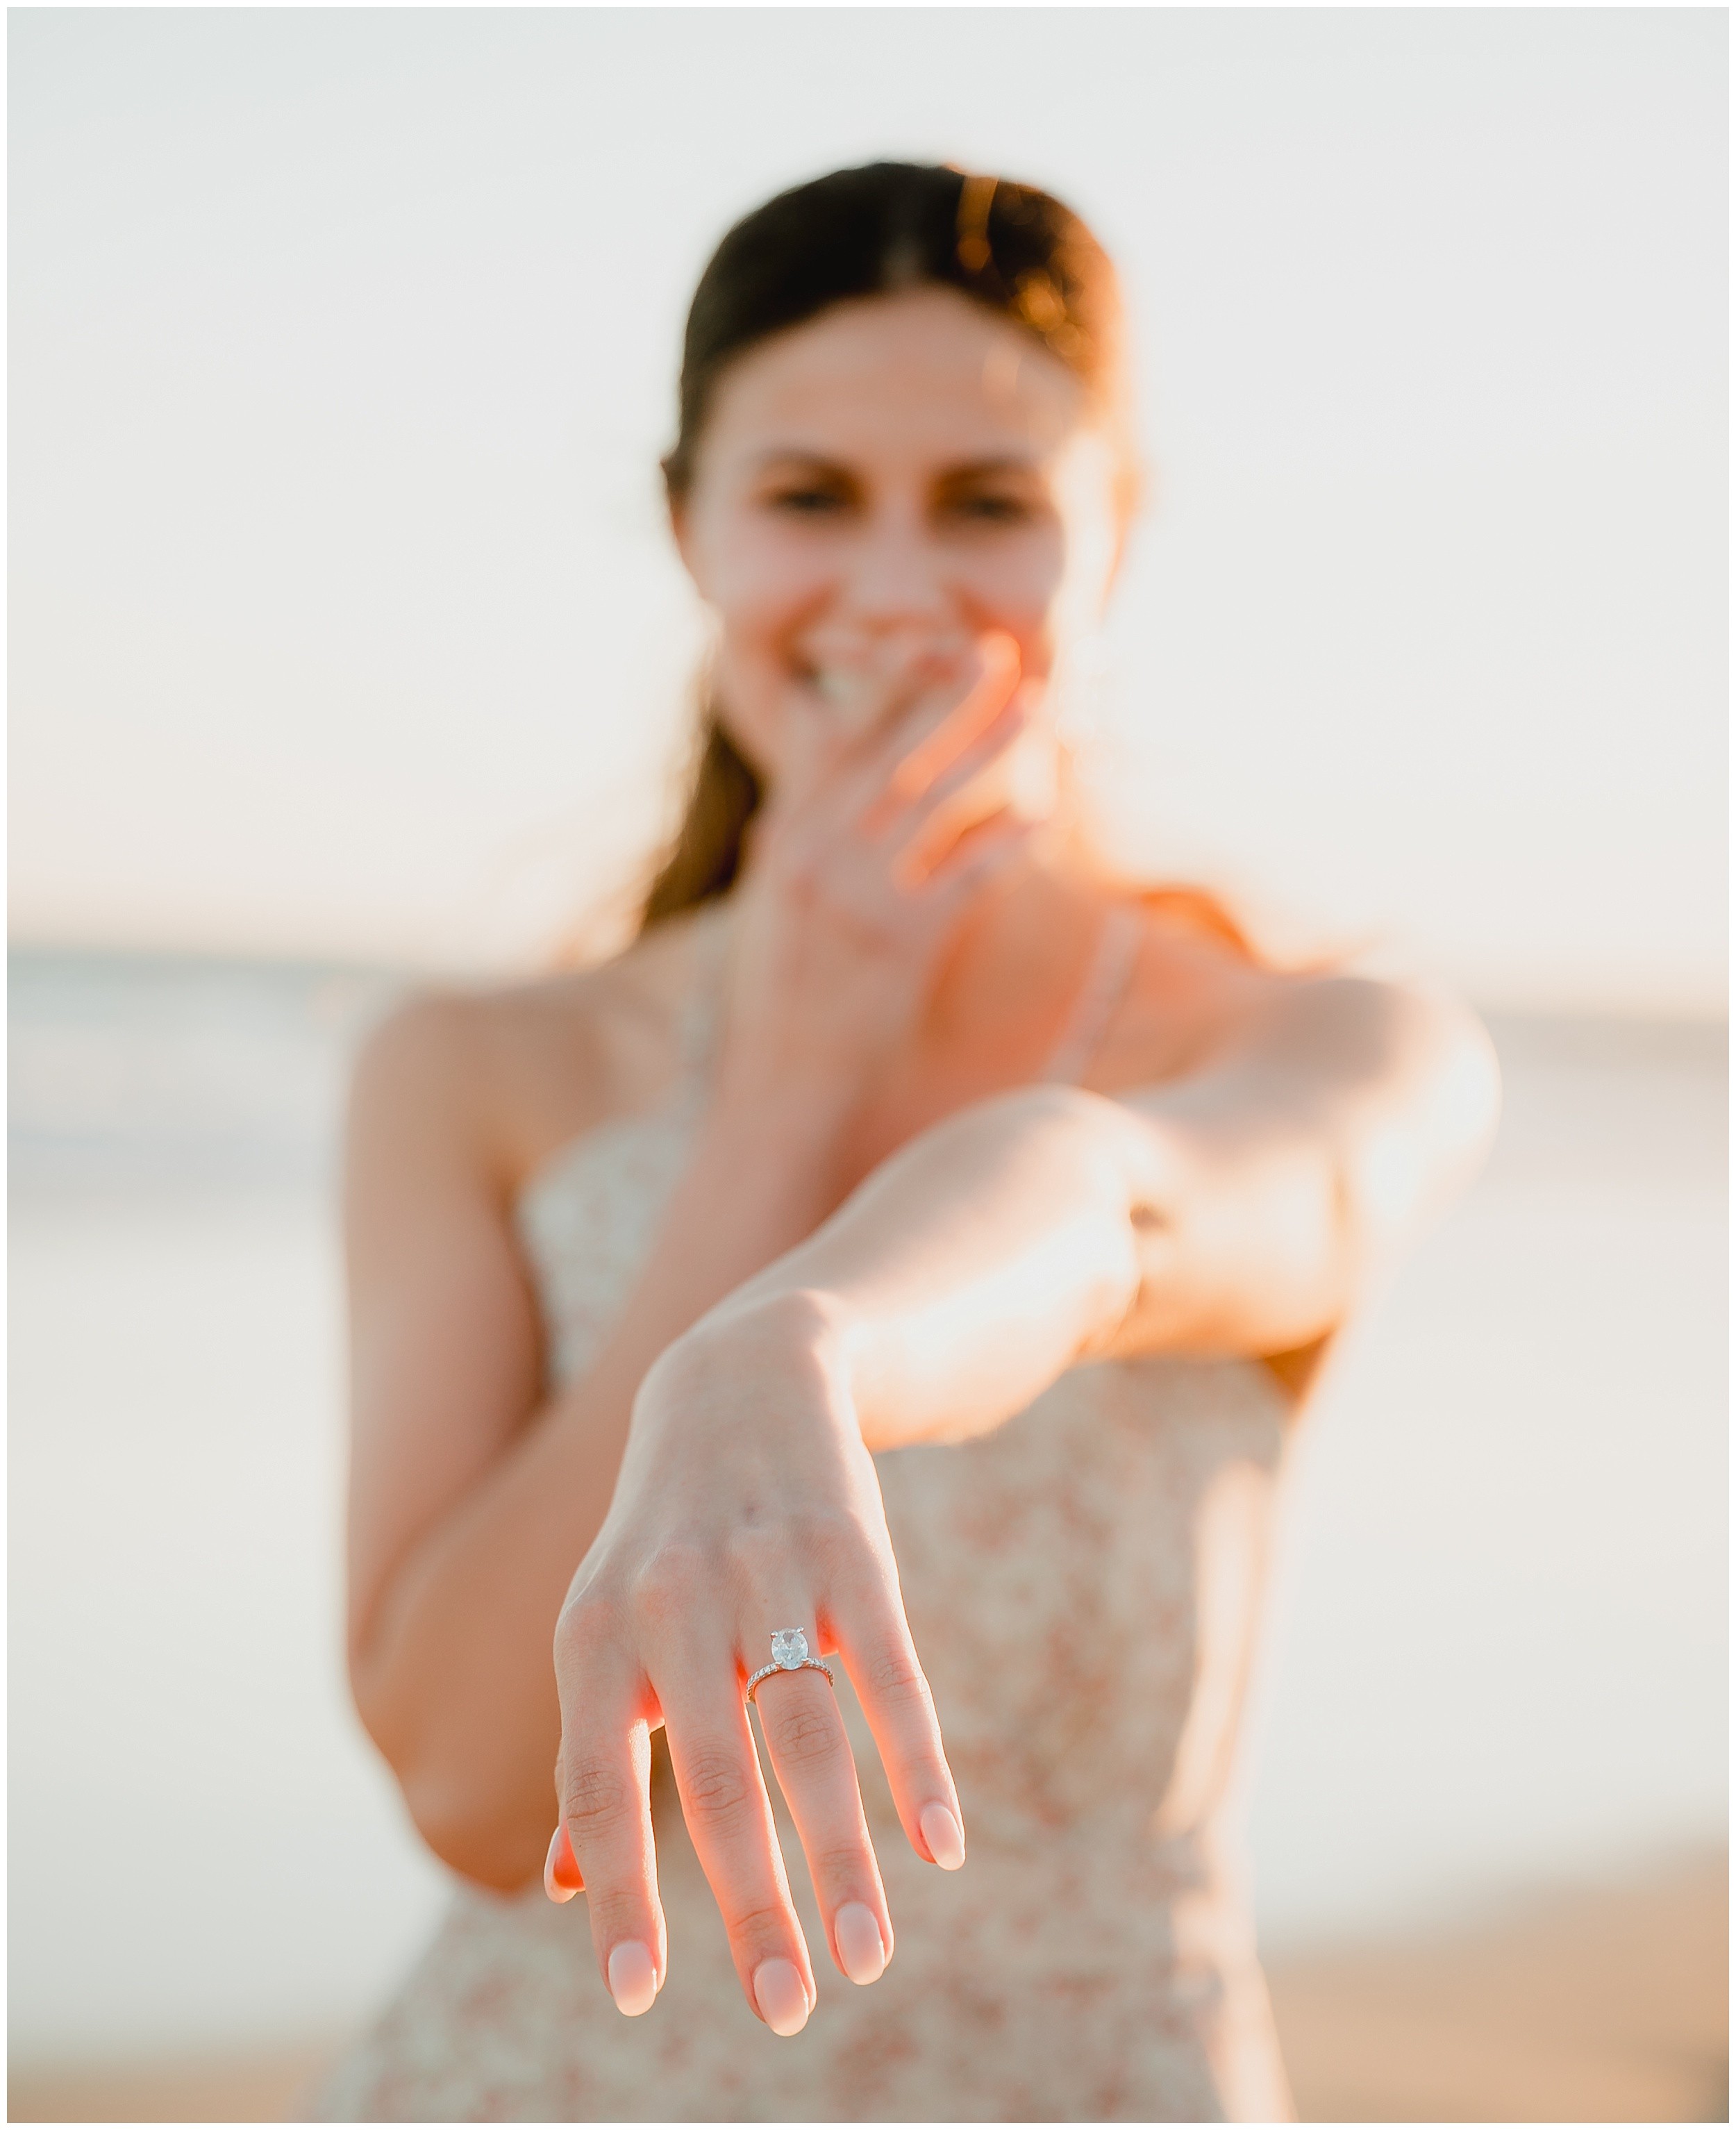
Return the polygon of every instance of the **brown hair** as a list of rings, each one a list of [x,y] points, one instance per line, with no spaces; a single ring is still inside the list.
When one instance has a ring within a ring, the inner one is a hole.
[[[942,166],[882,163],[832,173],[779,194],[737,223],[723,238],[700,278],[686,322],[680,387],[678,436],[661,466],[670,504],[678,506],[690,486],[698,445],[722,373],[743,352],[842,302],[930,284],[956,289],[1029,332],[1081,380],[1099,413],[1128,442],[1118,286],[1110,260],[1080,219],[1053,196],[1030,186]],[[642,907],[641,929],[727,891],[740,870],[745,833],[763,795],[761,781],[708,706],[684,819]],[[1130,447],[1123,451],[1130,504],[1133,461]]]

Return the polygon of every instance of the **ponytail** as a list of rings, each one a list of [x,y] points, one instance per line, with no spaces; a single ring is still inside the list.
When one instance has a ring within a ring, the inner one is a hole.
[[[670,852],[648,891],[641,916],[639,931],[727,893],[742,867],[746,832],[761,801],[764,788],[758,775],[729,739],[713,711],[704,719],[703,738],[684,817]]]

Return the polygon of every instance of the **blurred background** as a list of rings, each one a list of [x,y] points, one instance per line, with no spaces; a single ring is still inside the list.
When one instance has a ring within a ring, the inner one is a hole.
[[[1727,2113],[1725,1296],[1726,17],[1721,10],[16,10],[9,16],[11,944],[11,2068],[13,2119],[269,2114],[370,2015],[425,1937],[444,1893],[350,1710],[341,1672],[341,1318],[331,1196],[346,1058],[381,1006],[428,972],[479,977],[604,949],[671,814],[699,619],[667,543],[655,461],[668,443],[680,330],[694,279],[718,234],[778,186],[842,163],[904,154],[1031,178],[1093,222],[1124,272],[1137,332],[1151,497],[1120,596],[1103,728],[1085,766],[1119,848],[1233,895],[1272,941],[1334,943],[1464,989],[1489,1015],[1508,1106],[1479,1185],[1346,1339],[1297,1453],[1244,1789],[1262,1941],[1304,2114],[1341,2118],[1721,2118]]]

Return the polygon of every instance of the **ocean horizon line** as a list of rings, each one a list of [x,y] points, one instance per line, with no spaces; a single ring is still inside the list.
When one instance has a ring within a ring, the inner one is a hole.
[[[394,955],[378,952],[252,946],[129,942],[95,938],[72,938],[9,933],[7,945],[9,971],[15,962],[58,963],[91,969],[180,970],[188,974],[275,976],[311,981],[336,978],[385,983],[505,983],[585,967],[592,957],[559,958],[551,951],[508,958]],[[1452,985],[1480,1015],[1495,1022],[1576,1028],[1680,1029],[1709,1035],[1728,1029],[1729,1001],[1669,1005],[1643,998],[1597,1000],[1575,996],[1526,998],[1512,989]]]

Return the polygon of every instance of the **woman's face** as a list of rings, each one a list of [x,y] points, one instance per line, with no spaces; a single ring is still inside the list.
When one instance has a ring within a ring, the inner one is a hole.
[[[839,305],[742,356],[722,376],[697,452],[694,478],[675,520],[681,554],[720,625],[719,705],[733,740],[775,781],[793,703],[846,716],[861,684],[926,652],[956,653],[991,629],[1016,639],[1028,677],[1047,679],[1068,638],[1095,622],[1107,596],[1120,545],[1114,449],[1089,415],[1080,381],[1028,335],[955,292],[930,287]]]

